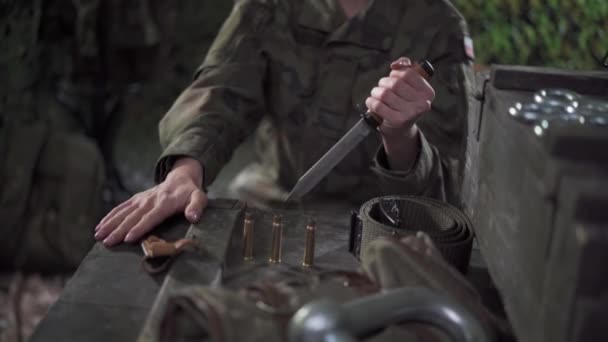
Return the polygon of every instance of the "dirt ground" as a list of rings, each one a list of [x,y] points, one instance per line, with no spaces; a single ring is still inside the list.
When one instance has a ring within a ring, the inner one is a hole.
[[[37,274],[8,273],[4,272],[0,274],[0,342],[19,342],[26,341],[33,332],[36,326],[41,320],[47,312],[50,307],[59,297],[69,276],[65,275],[42,276]]]

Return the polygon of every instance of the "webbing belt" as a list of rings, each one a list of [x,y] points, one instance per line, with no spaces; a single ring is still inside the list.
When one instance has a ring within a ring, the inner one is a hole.
[[[353,212],[351,219],[350,251],[358,257],[362,257],[367,245],[373,240],[381,236],[387,236],[402,237],[422,231],[429,235],[445,259],[462,273],[466,273],[471,253],[473,237],[473,230],[469,219],[458,209],[446,203],[429,198],[410,196],[385,196],[383,197],[375,198],[363,204],[358,213]]]

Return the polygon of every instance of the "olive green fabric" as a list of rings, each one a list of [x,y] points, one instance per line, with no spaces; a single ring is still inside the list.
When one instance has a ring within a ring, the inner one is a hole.
[[[328,272],[312,273],[304,269],[295,269],[276,271],[269,267],[263,279],[236,290],[196,286],[184,288],[170,297],[160,326],[158,328],[160,341],[284,341],[287,335],[287,326],[290,316],[306,303],[319,298],[331,298],[338,302],[345,302],[364,294],[365,289],[354,286],[344,286],[349,282],[349,278],[340,273]],[[358,278],[366,276],[357,274]]]
[[[0,6],[0,74],[4,76],[0,86],[0,244],[0,267],[19,268],[45,272],[74,270],[93,244],[93,228],[115,199],[106,176],[109,156],[102,154],[102,148],[111,137],[109,122],[117,107],[119,86],[114,72],[103,72],[103,61],[110,54],[109,43],[100,40],[103,36],[100,32],[119,25],[120,20],[129,20],[130,30],[122,29],[123,39],[143,21],[150,24],[146,15],[127,13],[126,8],[100,0],[74,1],[66,0],[26,0],[3,2]],[[110,23],[106,21],[103,27],[99,23],[107,12],[122,14]],[[152,43],[133,36],[132,45],[149,47]],[[135,8],[144,8],[148,1],[142,0],[132,3]],[[113,42],[111,53],[117,55],[117,43]],[[120,47],[125,53],[125,39]]]
[[[437,94],[432,110],[417,122],[421,130],[421,151],[412,169],[404,172],[388,170],[379,135],[372,135],[345,158],[313,192],[313,196],[343,196],[356,203],[383,194],[404,194],[425,195],[455,203],[460,178],[458,161],[461,156],[471,78],[470,61],[465,53],[463,40],[467,33],[465,21],[446,0],[373,0],[364,12],[348,21],[336,0],[283,1],[261,0],[238,1],[222,28],[192,83],[180,96],[160,123],[160,136],[164,151],[156,167],[156,181],[162,181],[178,156],[188,156],[199,160],[204,169],[205,186],[211,183],[239,143],[255,131],[260,122],[264,122],[256,137],[259,168],[281,188],[289,190],[303,173],[327,151],[359,118],[365,99],[378,80],[388,74],[390,62],[403,55],[415,60],[425,58],[433,63],[437,72],[431,82]]]
[[[418,238],[407,244],[396,239],[380,238],[370,243],[362,261],[363,271],[359,273],[291,268],[286,271],[281,270],[280,266],[267,266],[251,283],[236,287],[229,283],[217,288],[198,286],[186,287],[169,296],[157,334],[150,335],[150,341],[285,341],[287,325],[293,314],[305,304],[315,300],[330,298],[340,303],[377,293],[383,289],[403,287],[419,287],[428,288],[450,296],[473,314],[483,324],[497,333],[498,341],[510,341],[509,333],[482,304],[479,295],[463,276],[445,262],[429,240]],[[427,324],[411,322],[392,326],[364,339],[368,341],[451,341],[445,333]]]
[[[97,145],[82,135],[52,130],[45,123],[37,122],[28,124],[12,120],[4,123],[0,127],[0,178],[0,260],[0,267],[19,268],[42,271],[62,271],[74,269],[86,254],[93,244],[92,232],[96,222],[102,217],[102,188],[105,180],[103,159]]]
[[[21,268],[45,272],[73,270],[93,245],[92,229],[102,213],[102,189],[105,179],[105,164],[96,142],[83,133],[91,133],[83,124],[85,111],[79,106],[69,108],[61,104],[61,86],[54,84],[71,50],[63,50],[66,36],[60,23],[69,14],[64,3],[57,1],[25,0],[4,2],[0,7],[0,27],[3,37],[0,41],[0,73],[4,76],[0,91],[0,267]]]
[[[485,307],[478,292],[458,270],[449,265],[440,255],[440,253],[428,238],[418,236],[407,243],[397,243],[396,239],[381,237],[371,242],[366,249],[365,256],[362,260],[362,266],[366,274],[375,282],[387,289],[407,286],[416,287],[425,287],[450,296],[462,305],[493,332],[495,341],[514,341],[514,337],[508,322],[501,320]]]
[[[473,228],[468,218],[463,212],[443,202],[428,198],[413,196],[386,196],[372,199],[363,204],[358,212],[361,225],[360,241],[356,241],[355,254],[364,253],[367,245],[381,237],[403,237],[415,234],[420,231],[426,233],[436,245],[444,259],[463,274],[467,274],[473,242]],[[388,209],[388,214],[383,214],[383,208]],[[391,217],[396,222],[391,222],[387,217]]]

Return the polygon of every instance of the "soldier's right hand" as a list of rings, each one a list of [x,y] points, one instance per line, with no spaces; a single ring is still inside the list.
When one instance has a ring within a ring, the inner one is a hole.
[[[196,223],[200,218],[208,202],[206,194],[201,190],[202,180],[202,168],[197,160],[189,158],[183,158],[176,161],[174,167],[163,182],[148,190],[135,195],[109,212],[100,222],[95,229],[95,240],[103,240],[104,245],[111,246],[123,241],[128,242],[136,241],[164,220],[182,211],[190,223]]]

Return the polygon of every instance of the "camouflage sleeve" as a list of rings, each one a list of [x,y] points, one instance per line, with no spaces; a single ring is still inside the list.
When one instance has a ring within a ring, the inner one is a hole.
[[[436,94],[431,111],[423,115],[417,124],[420,129],[420,152],[412,168],[408,171],[389,170],[385,152],[382,145],[374,159],[373,170],[381,179],[382,188],[388,193],[400,193],[432,197],[458,205],[461,179],[461,163],[464,159],[466,121],[469,99],[473,92],[472,51],[465,51],[465,42],[469,39],[464,21],[460,20],[453,25],[448,25],[435,36],[431,44],[426,58],[433,63],[436,72],[431,82]]]
[[[204,186],[210,184],[223,166],[230,158],[234,149],[251,133],[263,115],[265,107],[263,86],[268,62],[260,51],[260,39],[269,24],[272,14],[270,6],[262,0],[243,0],[237,2],[222,27],[210,49],[202,66],[198,69],[193,82],[179,97],[159,124],[160,141],[164,151],[156,165],[155,178],[156,183],[163,181],[177,158],[185,156],[198,160],[204,168]]]

